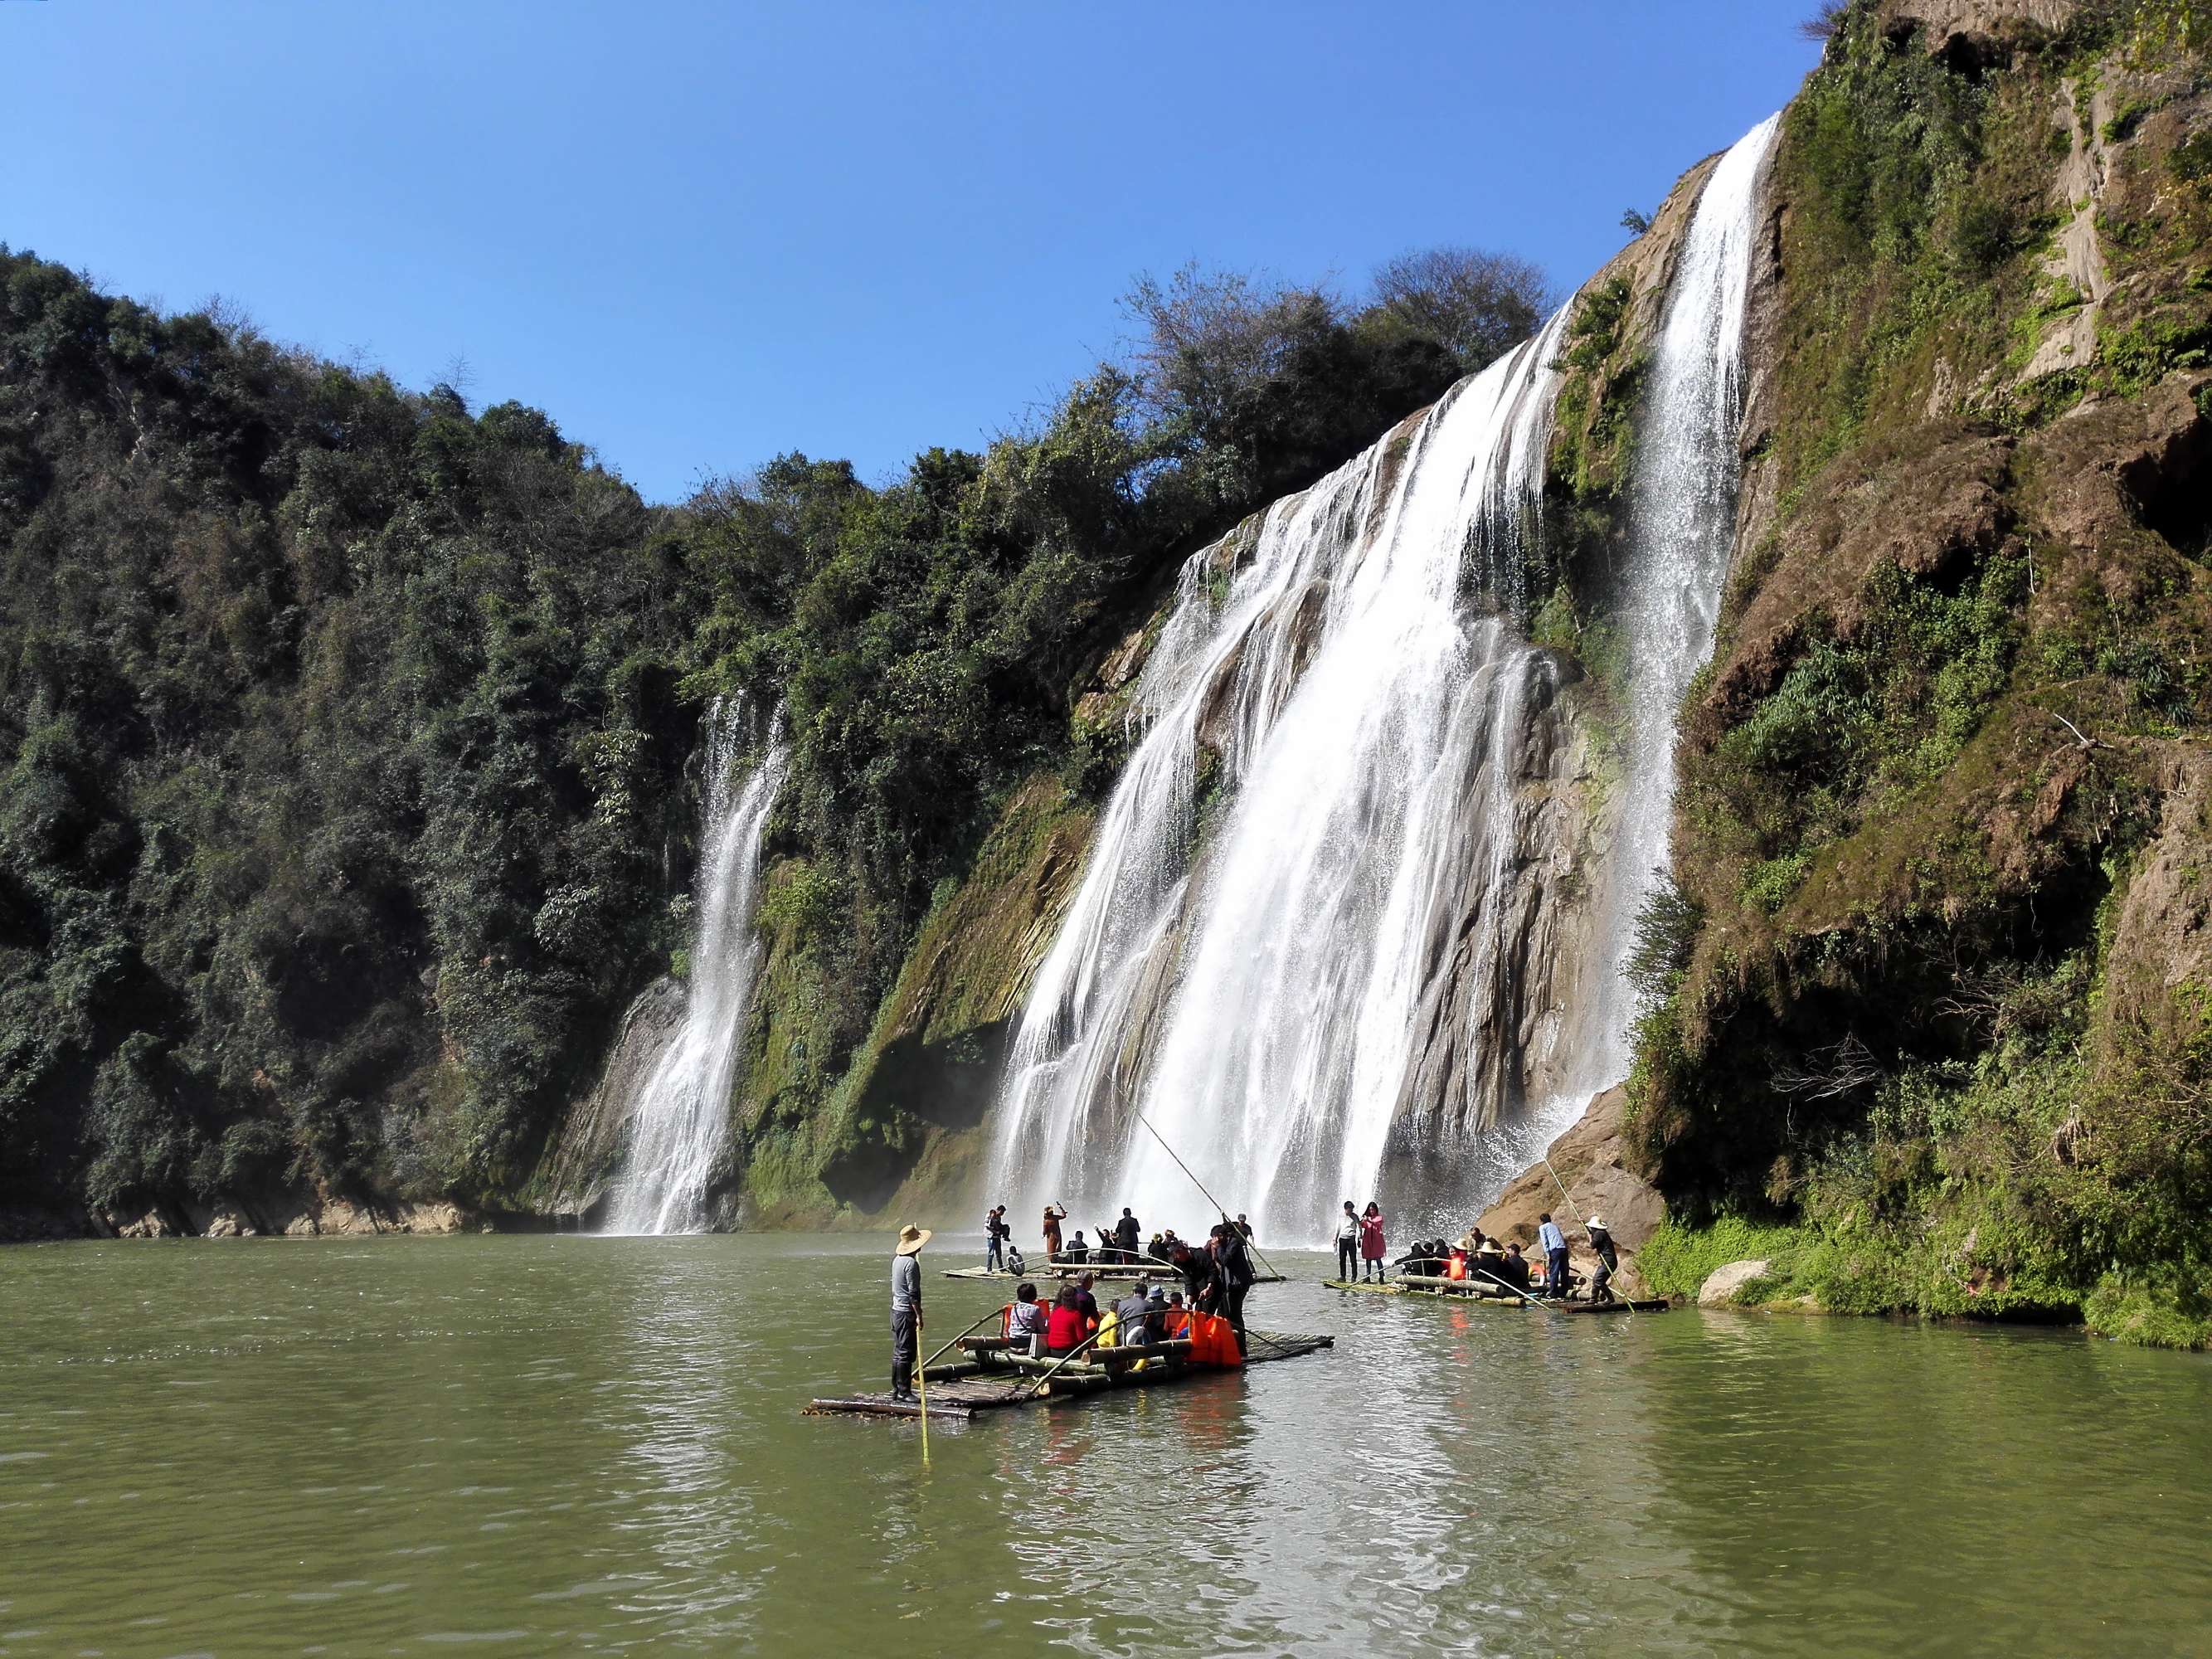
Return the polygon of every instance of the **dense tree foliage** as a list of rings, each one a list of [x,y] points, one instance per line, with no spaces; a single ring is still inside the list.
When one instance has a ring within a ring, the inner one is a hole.
[[[1071,686],[1138,596],[1197,540],[1346,458],[1456,378],[1467,348],[1404,316],[1270,301],[1256,317],[1213,320],[1194,358],[1164,337],[1073,387],[1045,419],[976,454],[932,449],[880,489],[841,463],[789,455],[675,509],[652,508],[538,411],[507,403],[474,413],[449,387],[420,394],[276,347],[236,321],[158,314],[32,256],[0,250],[0,1198],[125,1206],[295,1188],[496,1200],[526,1177],[558,1111],[589,1077],[622,1006],[681,946],[701,705],[732,688],[787,704],[796,763],[775,836],[795,862],[835,1049],[858,1042],[939,882],[958,871],[1010,781],[1065,757]],[[1238,326],[1263,335],[1224,380],[1202,359]]]
[[[687,599],[636,496],[533,410],[507,404],[473,416],[448,389],[421,396],[311,360],[200,314],[164,319],[26,255],[0,259],[0,738],[10,760],[0,839],[0,1126],[8,1187],[114,1204],[313,1179],[339,1188],[491,1189],[520,1167],[544,1110],[659,943],[665,841],[690,732],[672,699]]]

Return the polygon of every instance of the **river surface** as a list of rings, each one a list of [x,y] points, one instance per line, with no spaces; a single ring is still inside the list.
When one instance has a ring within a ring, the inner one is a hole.
[[[1335,1350],[1166,1389],[933,1427],[927,1465],[915,1424],[801,1417],[808,1396],[885,1386],[885,1250],[860,1239],[757,1237],[647,1239],[538,1237],[93,1243],[0,1249],[0,1655],[865,1654],[1473,1653],[1504,1655],[2196,1654],[2212,1650],[2212,1359],[2124,1349],[2075,1333],[1698,1313],[1576,1319],[1328,1292],[1310,1281],[1255,1290],[1256,1325],[1335,1334]],[[973,1257],[939,1243],[926,1255],[932,1328],[946,1337],[994,1300],[992,1286],[934,1276]],[[1321,1257],[1279,1252],[1285,1270],[1318,1278]]]

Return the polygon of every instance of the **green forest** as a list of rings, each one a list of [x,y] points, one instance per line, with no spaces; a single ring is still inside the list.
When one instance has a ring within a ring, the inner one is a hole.
[[[369,1200],[445,1196],[495,1211],[528,1176],[562,1109],[592,1079],[622,1009],[647,981],[683,963],[702,709],[728,690],[787,707],[794,770],[770,835],[787,869],[777,918],[805,955],[815,1077],[832,1079],[874,1017],[939,884],[963,867],[1014,784],[1044,768],[1093,793],[1110,781],[1114,753],[1071,734],[1071,688],[1178,558],[1255,508],[1309,482],[1532,330],[1546,302],[1540,275],[1511,258],[1443,249],[1393,261],[1357,303],[1320,289],[1187,268],[1128,295],[1137,344],[981,454],[933,447],[879,486],[842,462],[788,453],[676,506],[652,507],[544,412],[507,402],[476,409],[446,385],[421,392],[277,345],[234,316],[159,313],[25,251],[0,252],[0,1201],[115,1212],[298,1187]]]
[[[272,1191],[455,1202],[487,1215],[541,1206],[546,1154],[641,990],[685,965],[705,710],[729,693],[783,713],[793,761],[768,833],[766,989],[744,1062],[752,1197],[772,1219],[833,1219],[897,1189],[943,1130],[974,1127],[1034,900],[1046,909],[1127,752],[1123,722],[1081,712],[1103,660],[1143,630],[1187,556],[1350,458],[1529,334],[1561,295],[1512,256],[1444,247],[1392,260],[1355,295],[1192,265],[1129,289],[1127,349],[979,451],[928,448],[889,480],[793,453],[653,506],[540,410],[422,391],[280,346],[234,315],[157,313],[25,251],[0,263],[0,1204],[110,1218]],[[1644,1000],[1625,1128],[1633,1162],[1668,1200],[1651,1281],[1681,1294],[1730,1252],[1770,1260],[1757,1298],[1842,1309],[2075,1318],[2145,1342],[2212,1340],[2203,1216],[2212,1201],[2212,27],[2193,0],[2099,0],[2048,26],[2017,6],[1938,22],[1902,0],[1853,0],[1811,20],[1824,58],[1783,119],[1749,334],[1743,506],[1715,651],[1681,710],[1672,870],[1626,966]],[[1632,531],[1633,455],[1672,233],[1632,212],[1638,242],[1568,301],[1541,544],[1519,593],[1533,639],[1605,694],[1613,556]]]

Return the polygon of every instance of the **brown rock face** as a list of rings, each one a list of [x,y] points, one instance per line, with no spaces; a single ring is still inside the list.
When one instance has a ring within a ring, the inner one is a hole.
[[[1623,1261],[1620,1284],[1640,1292],[1642,1281],[1633,1270],[1634,1258],[1666,1217],[1664,1197],[1626,1166],[1621,1121],[1626,1101],[1626,1087],[1617,1086],[1597,1095],[1581,1119],[1550,1144],[1546,1160],[1515,1178],[1478,1223],[1485,1233],[1533,1247],[1540,1215],[1548,1211],[1568,1236],[1576,1268],[1585,1273],[1595,1263],[1581,1229],[1581,1221],[1595,1214],[1607,1221]]]
[[[1919,29],[1931,52],[1954,63],[1989,62],[1986,54],[2027,31],[2055,32],[2074,20],[2083,10],[2083,0],[1887,0],[1880,13],[1883,31],[1894,36]]]
[[[591,1093],[564,1117],[559,1136],[546,1161],[545,1178],[551,1193],[547,1212],[560,1216],[586,1217],[599,1203],[628,1145],[630,1120],[637,1093],[684,1018],[684,988],[675,980],[663,977],[647,989],[629,1009],[603,1075]]]

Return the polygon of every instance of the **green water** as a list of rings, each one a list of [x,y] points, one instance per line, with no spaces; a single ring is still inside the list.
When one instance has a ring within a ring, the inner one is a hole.
[[[0,1655],[516,1653],[1255,1653],[2156,1655],[2212,1652],[2212,1360],[2125,1350],[2073,1334],[1698,1314],[1575,1320],[1331,1293],[1307,1282],[1256,1290],[1258,1324],[1336,1334],[1334,1352],[1153,1392],[933,1429],[927,1467],[913,1424],[800,1417],[808,1395],[884,1385],[885,1256],[849,1238],[477,1238],[67,1245],[0,1250]],[[931,1275],[931,1323],[948,1335],[993,1293]],[[1319,1276],[1321,1258],[1288,1256],[1285,1270]]]

